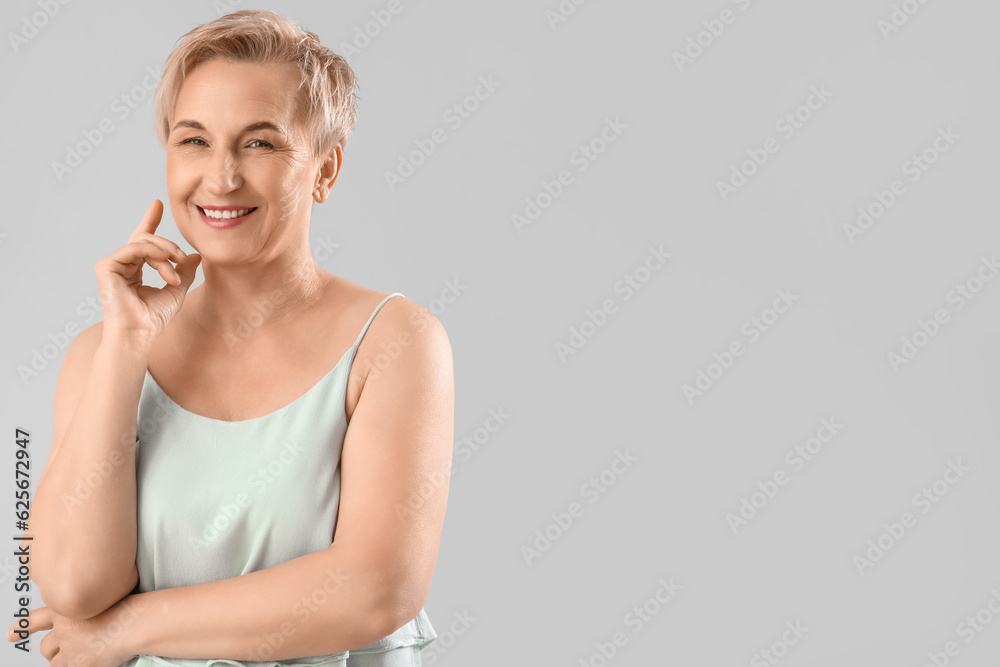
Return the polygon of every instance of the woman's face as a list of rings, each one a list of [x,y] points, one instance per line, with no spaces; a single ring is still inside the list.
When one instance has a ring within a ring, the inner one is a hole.
[[[200,64],[188,74],[179,91],[167,143],[167,184],[172,213],[182,235],[208,261],[241,263],[280,255],[283,248],[304,243],[308,247],[308,221],[320,163],[311,156],[307,131],[295,116],[299,75],[294,66],[228,62],[213,60]],[[231,220],[217,220],[221,216],[241,216]]]

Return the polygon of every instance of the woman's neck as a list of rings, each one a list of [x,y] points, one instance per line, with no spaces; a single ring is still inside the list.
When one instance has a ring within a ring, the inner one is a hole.
[[[198,328],[210,337],[225,340],[234,338],[242,340],[268,329],[294,322],[321,300],[335,277],[319,268],[309,256],[306,261],[298,263],[299,271],[289,264],[282,267],[269,266],[266,275],[251,267],[239,267],[236,272],[227,267],[214,267],[203,259],[204,283],[187,295],[184,308]]]

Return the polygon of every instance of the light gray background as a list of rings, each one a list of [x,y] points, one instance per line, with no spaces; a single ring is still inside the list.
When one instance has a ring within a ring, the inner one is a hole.
[[[780,662],[791,665],[921,665],[952,640],[960,650],[948,665],[1000,665],[1000,617],[986,606],[1000,586],[998,403],[1000,281],[987,281],[961,310],[947,295],[1000,249],[995,203],[998,145],[998,4],[980,0],[895,3],[920,9],[886,39],[878,24],[894,13],[891,0],[707,2],[587,1],[553,29],[547,17],[559,0],[492,3],[402,0],[402,11],[350,61],[361,82],[359,120],[330,203],[314,207],[310,237],[340,245],[320,266],[347,279],[433,307],[452,339],[456,372],[456,466],[435,580],[425,607],[442,640],[423,652],[427,665],[753,665],[795,622],[808,629]],[[18,370],[70,325],[87,326],[100,317],[85,305],[97,296],[93,264],[125,243],[153,197],[167,202],[163,153],[153,137],[151,94],[122,120],[112,105],[161,65],[181,34],[219,15],[220,2],[69,2],[16,52],[9,40],[40,7],[20,0],[3,4],[4,217],[0,220],[4,326],[4,486],[12,488],[14,426],[32,431],[33,486],[50,448],[52,395],[65,342],[37,377],[22,381]],[[340,51],[387,1],[269,4]],[[383,174],[439,126],[449,137],[402,186],[390,192]],[[518,232],[510,218],[565,168],[574,179],[534,223]],[[781,148],[725,202],[716,185],[771,136]],[[70,175],[57,180],[51,165],[108,116],[116,126]],[[907,191],[853,244],[843,230],[896,178]],[[910,362],[894,371],[887,359],[941,307],[951,318]],[[779,470],[789,481],[735,534],[725,518]],[[878,562],[861,572],[853,560],[908,510],[917,520]],[[564,362],[555,347],[610,297],[618,309]],[[693,403],[681,391],[737,340],[746,351]],[[800,471],[785,461],[786,453],[816,434],[824,417],[844,426]],[[735,19],[681,72],[674,55],[727,8]],[[673,255],[628,301],[614,284],[645,263],[651,245]],[[572,161],[575,150],[597,137],[609,117],[628,126],[582,173]],[[502,85],[454,130],[442,115],[490,76]],[[740,328],[770,306],[781,288],[799,297],[755,343]],[[915,183],[903,164],[932,145],[940,127],[960,136]],[[969,469],[925,515],[912,500],[957,461]],[[521,551],[574,503],[583,511],[530,565]],[[789,139],[774,123],[807,101],[812,85],[833,93]],[[582,489],[626,450],[638,460],[600,494]],[[470,456],[458,452],[499,407],[511,417]],[[13,556],[5,556],[3,608],[14,609]],[[970,644],[958,624],[979,612],[986,624]],[[637,633],[627,614],[647,602],[654,613]],[[618,633],[627,641],[605,662],[597,646]],[[662,580],[681,587],[667,603],[652,602]],[[158,232],[187,248],[168,212]],[[47,664],[4,647],[4,664]],[[436,303],[449,280],[465,286],[451,304]],[[476,620],[467,628],[452,623],[462,613]]]

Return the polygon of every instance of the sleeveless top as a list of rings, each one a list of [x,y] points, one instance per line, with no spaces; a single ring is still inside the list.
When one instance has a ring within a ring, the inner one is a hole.
[[[212,419],[188,411],[173,402],[146,371],[138,406],[136,454],[139,592],[204,583],[264,569],[309,553],[329,549],[335,532],[340,496],[340,461],[348,420],[344,411],[347,382],[357,349],[378,311],[396,292],[382,299],[355,340],[333,369],[297,400],[264,416],[235,422]],[[297,666],[351,667],[353,663],[420,665],[418,651],[438,637],[422,607],[416,617],[387,636],[371,644],[340,653],[283,660],[267,660],[272,648],[264,642],[253,650],[262,660],[186,659],[141,655],[123,664],[128,667]],[[352,654],[361,654],[352,664]]]

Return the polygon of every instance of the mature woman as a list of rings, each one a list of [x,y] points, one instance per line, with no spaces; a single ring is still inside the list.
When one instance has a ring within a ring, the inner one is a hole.
[[[422,607],[434,573],[447,500],[453,430],[453,375],[450,345],[443,328],[429,312],[400,295],[372,291],[321,270],[311,257],[308,232],[312,202],[325,203],[342,167],[343,153],[355,120],[355,78],[346,61],[320,45],[316,35],[269,11],[238,11],[192,30],[169,58],[155,96],[156,132],[167,154],[167,186],[173,218],[196,255],[155,234],[163,206],[155,201],[126,244],[95,265],[105,319],[79,335],[68,350],[59,374],[54,401],[53,445],[31,506],[31,573],[47,605],[32,611],[27,629],[14,624],[7,638],[17,641],[38,630],[50,630],[37,648],[56,667],[88,663],[90,667],[235,664],[260,661],[291,665],[420,665],[419,649],[437,637]],[[141,284],[144,262],[157,270],[167,283],[161,290]],[[205,282],[187,294],[200,263]]]

